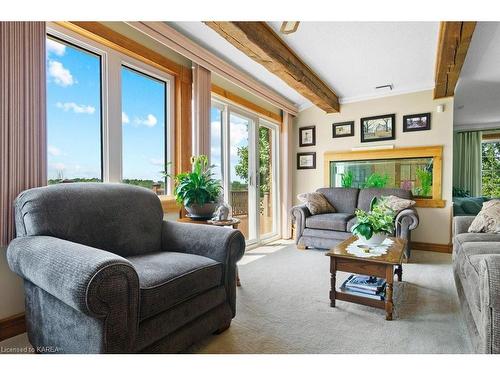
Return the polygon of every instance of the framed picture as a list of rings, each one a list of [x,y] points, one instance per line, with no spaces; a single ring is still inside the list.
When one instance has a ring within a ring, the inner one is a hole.
[[[354,121],[348,121],[350,122],[334,123],[332,125],[332,137],[335,138],[354,136]]]
[[[304,153],[297,153],[297,169],[316,169],[316,153],[314,152],[308,152]]]
[[[386,115],[376,116],[363,118],[360,120],[361,130],[361,142],[372,142],[377,141],[390,140],[395,139],[395,114],[388,114]]]
[[[316,141],[315,126],[310,126],[306,127],[303,127],[299,128],[299,147],[313,146],[316,145]]]
[[[423,113],[419,114],[409,115],[403,116],[403,132],[408,132],[426,130],[430,130],[431,122],[431,113]]]

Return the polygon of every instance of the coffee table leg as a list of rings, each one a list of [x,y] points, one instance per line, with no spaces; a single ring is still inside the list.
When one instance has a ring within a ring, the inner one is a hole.
[[[335,293],[336,295],[336,262],[334,257],[331,257],[331,271],[331,289],[330,293],[331,307],[335,307],[335,302],[336,298]]]
[[[402,274],[403,272],[402,265],[398,265],[395,270],[395,273],[398,277],[398,281],[401,282],[402,280]]]
[[[388,265],[386,269],[386,284],[387,282],[386,289],[385,304],[386,316],[386,320],[392,320],[393,306],[393,267],[392,265]]]

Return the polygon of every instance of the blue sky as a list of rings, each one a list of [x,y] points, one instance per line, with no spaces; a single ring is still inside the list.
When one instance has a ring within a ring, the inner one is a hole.
[[[101,146],[100,57],[47,38],[47,108],[48,130],[48,178],[101,177]],[[164,169],[165,139],[165,83],[148,77],[126,68],[122,68],[122,118],[123,140],[123,178],[131,178],[161,180],[160,171]]]
[[[236,175],[234,168],[239,163],[239,158],[237,154],[238,147],[243,147],[248,146],[249,125],[249,121],[235,114],[230,114],[230,155],[231,181],[238,181],[244,184],[244,182],[240,177]],[[211,112],[211,164],[217,166],[213,169],[216,178],[220,178],[221,153],[222,149],[221,144],[221,112],[217,107],[212,107]]]

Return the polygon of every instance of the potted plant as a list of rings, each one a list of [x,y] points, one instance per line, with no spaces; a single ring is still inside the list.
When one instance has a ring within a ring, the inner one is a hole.
[[[357,209],[355,213],[357,218],[357,223],[351,228],[351,232],[356,235],[365,245],[372,246],[376,246],[382,243],[394,230],[394,224],[395,212],[386,206],[384,201],[374,198],[371,204],[371,208],[369,212]]]
[[[208,165],[208,159],[206,155],[201,155],[196,157],[191,157],[192,171],[178,174],[175,178],[175,185],[174,194],[178,203],[183,204],[190,218],[199,220],[211,218],[218,205],[221,194],[222,188],[219,180],[213,178],[212,167]]]

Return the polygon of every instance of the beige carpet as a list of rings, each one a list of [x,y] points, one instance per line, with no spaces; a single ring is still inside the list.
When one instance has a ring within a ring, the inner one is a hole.
[[[238,289],[237,314],[230,329],[217,336],[210,336],[202,342],[190,348],[189,353],[446,353],[469,353],[471,349],[459,311],[457,298],[451,270],[451,255],[416,251],[412,255],[411,263],[404,265],[403,282],[395,285],[395,321],[385,321],[385,311],[339,301],[335,309],[329,306],[329,260],[322,251],[314,250],[298,251],[293,244],[281,240],[281,244],[262,247],[246,253],[239,266],[243,286]],[[22,348],[30,345],[25,334],[0,343],[1,348]],[[339,283],[345,279],[346,274],[339,273],[337,279]]]
[[[395,284],[395,320],[386,322],[383,310],[338,301],[336,309],[329,306],[329,260],[321,250],[298,250],[290,242],[286,244],[262,247],[247,253],[240,265],[240,275],[243,286],[238,289],[237,314],[230,329],[219,335],[210,337],[189,349],[190,353],[470,353],[471,349],[460,313],[451,268],[451,255],[427,252],[414,251],[410,263],[404,265],[403,282]],[[342,282],[348,274],[338,273],[337,283]]]

